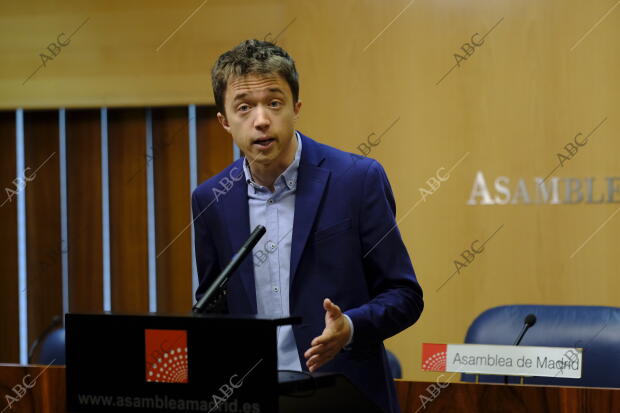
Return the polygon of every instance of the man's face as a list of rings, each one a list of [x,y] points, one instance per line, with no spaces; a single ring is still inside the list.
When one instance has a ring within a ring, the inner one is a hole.
[[[246,76],[229,79],[224,99],[225,114],[217,113],[218,119],[226,131],[231,134],[234,141],[243,152],[251,163],[255,162],[268,167],[273,164],[276,168],[280,163],[292,161],[295,145],[291,145],[294,134],[294,125],[299,115],[301,102],[294,103],[291,90],[287,82],[280,75],[274,74],[259,75],[251,74]]]

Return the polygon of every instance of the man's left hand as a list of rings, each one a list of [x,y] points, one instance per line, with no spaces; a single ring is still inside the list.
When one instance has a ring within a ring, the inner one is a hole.
[[[351,331],[351,327],[339,307],[328,298],[323,301],[323,306],[326,312],[325,317],[325,328],[320,336],[313,339],[311,343],[311,348],[306,351],[304,356],[307,360],[306,364],[310,372],[313,372],[336,356],[347,343],[349,339]]]

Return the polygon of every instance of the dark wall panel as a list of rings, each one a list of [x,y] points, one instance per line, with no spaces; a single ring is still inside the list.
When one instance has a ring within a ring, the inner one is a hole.
[[[111,263],[112,310],[123,312],[148,312],[148,265],[146,176],[147,164],[153,161],[146,157],[146,122],[144,109],[116,109],[108,111],[108,150],[109,168]]]
[[[158,276],[158,310],[169,312],[186,312],[191,309],[192,301],[191,222],[191,208],[189,167],[188,123],[187,108],[153,108],[153,136],[155,183],[157,272]]]
[[[0,186],[1,190],[0,197],[0,293],[0,363],[19,362],[19,331],[18,308],[18,279],[17,256],[17,215],[16,200],[6,191],[16,190],[13,181],[16,177],[15,119],[15,112],[14,111],[0,112]]]
[[[112,310],[120,312],[148,312],[148,261],[147,166],[152,165],[154,170],[155,228],[158,310],[164,312],[188,312],[192,304],[192,265],[189,130],[188,107],[167,107],[152,109],[153,157],[147,157],[146,138],[146,108],[108,110],[108,151],[110,206],[110,249]],[[55,315],[62,315],[62,253],[60,197],[60,160],[58,111],[25,111],[25,166],[30,169],[24,171],[27,221],[28,318],[29,344],[42,333]],[[69,300],[69,310],[73,312],[99,312],[103,310],[103,274],[101,136],[101,110],[66,110],[67,193]],[[15,199],[7,200],[7,190],[18,190],[14,183],[16,176],[15,111],[0,112],[0,204],[0,249],[2,253],[0,263],[0,362],[19,362],[19,334],[17,230],[17,207]],[[198,183],[202,182],[225,168],[233,159],[232,140],[217,122],[215,108],[196,107]]]
[[[207,107],[203,106],[197,108],[198,170],[198,182],[200,183],[215,175],[229,165],[233,160],[233,141],[231,135],[227,133],[219,123],[216,116],[217,112],[215,107]]]
[[[102,249],[101,166],[101,143],[100,110],[67,110],[67,147],[68,215],[69,229],[68,244],[70,312],[97,312],[103,309]]]
[[[59,136],[58,131],[58,111],[27,111],[24,115],[25,166],[28,168],[25,174],[28,180],[26,188],[26,229],[27,255],[28,325],[29,345],[49,327],[54,316],[63,316],[62,301],[61,251],[60,214],[59,156],[58,149]]]

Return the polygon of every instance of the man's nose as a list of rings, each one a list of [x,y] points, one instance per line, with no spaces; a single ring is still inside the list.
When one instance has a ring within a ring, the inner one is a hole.
[[[258,106],[255,111],[256,115],[254,123],[256,128],[257,128],[261,129],[269,126],[270,124],[269,113],[268,115],[267,109],[261,106]]]

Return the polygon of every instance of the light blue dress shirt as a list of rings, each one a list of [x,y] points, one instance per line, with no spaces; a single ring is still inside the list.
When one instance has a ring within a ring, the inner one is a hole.
[[[260,315],[279,317],[289,316],[289,290],[291,250],[298,168],[302,149],[302,144],[297,132],[295,132],[298,145],[293,163],[275,180],[273,194],[267,187],[256,184],[252,178],[247,159],[243,161],[245,177],[248,184],[248,193],[250,229],[262,224],[266,229],[266,233],[253,250],[257,312]],[[278,369],[301,371],[301,365],[291,325],[277,327],[278,356]]]
[[[281,175],[275,180],[273,193],[266,187],[258,184],[253,180],[247,159],[243,161],[244,172],[248,188],[250,230],[262,224],[266,229],[266,233],[253,250],[257,314],[276,317],[286,317],[290,315],[289,298],[291,250],[294,219],[297,178],[302,148],[302,141],[297,131],[295,131],[298,146],[293,161]],[[301,364],[292,327],[289,325],[277,327],[278,369],[301,371]],[[353,335],[353,325],[349,317],[344,315],[352,330],[347,345],[351,342]]]

